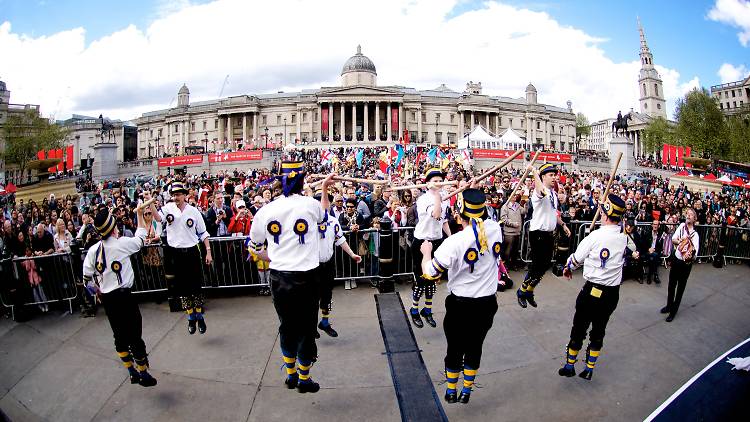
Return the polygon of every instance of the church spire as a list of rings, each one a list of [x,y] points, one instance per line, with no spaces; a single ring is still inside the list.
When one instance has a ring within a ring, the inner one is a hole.
[[[643,28],[640,21],[640,19],[638,16],[637,20],[640,39],[640,55],[642,67],[647,68],[651,68],[653,65],[653,56],[648,46]]]
[[[639,18],[637,20],[640,39],[640,52],[641,68],[639,73],[640,107],[640,112],[653,117],[660,116],[666,118],[666,106],[661,77],[654,66],[653,60],[653,56],[647,44],[645,34]]]

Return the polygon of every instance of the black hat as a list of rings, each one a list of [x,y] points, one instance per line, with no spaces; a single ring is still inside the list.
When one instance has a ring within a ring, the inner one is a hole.
[[[182,193],[186,195],[190,192],[187,190],[182,182],[173,182],[171,185],[170,191],[170,195],[173,195],[177,193]]]
[[[553,164],[549,163],[544,163],[546,164],[542,164],[539,168],[539,175],[541,176],[547,173],[557,173],[558,169]]]
[[[106,207],[103,209],[100,208],[94,220],[94,224],[96,229],[103,238],[108,237],[112,232],[115,226],[115,219]]]
[[[611,192],[602,206],[605,213],[609,218],[619,221],[621,218],[626,208],[625,201],[619,196]]]
[[[445,178],[445,174],[441,169],[437,168],[430,168],[425,172],[424,179],[425,183],[429,182],[433,177],[440,177],[444,179]]]
[[[477,189],[468,189],[457,195],[455,206],[456,210],[462,217],[470,219],[474,218],[479,219],[484,218],[487,214],[485,203],[486,197],[485,193]]]

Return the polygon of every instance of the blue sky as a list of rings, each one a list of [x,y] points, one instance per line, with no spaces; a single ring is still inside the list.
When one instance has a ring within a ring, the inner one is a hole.
[[[53,115],[104,111],[130,115],[168,106],[178,87],[187,82],[193,99],[215,99],[225,75],[231,75],[224,96],[327,86],[337,83],[339,66],[360,42],[378,67],[379,82],[427,89],[443,83],[459,91],[468,80],[483,80],[489,94],[519,97],[528,82],[533,82],[540,91],[540,101],[562,106],[569,98],[577,108],[597,119],[618,109],[637,105],[637,73],[639,44],[636,19],[639,15],[649,44],[665,83],[668,106],[696,84],[708,87],[722,82],[718,72],[724,64],[728,75],[746,75],[750,66],[750,45],[743,46],[737,35],[743,31],[750,35],[750,5],[747,0],[629,1],[615,3],[600,1],[531,1],[505,0],[500,3],[460,0],[335,0],[317,1],[285,0],[143,0],[121,1],[67,0],[0,0],[0,56],[18,59],[0,61],[0,76],[13,92],[13,101],[40,104]],[[46,55],[52,56],[57,72],[42,72]],[[711,9],[722,9],[723,18],[708,19]],[[361,19],[364,8],[371,8],[368,19]],[[112,51],[122,52],[112,64]],[[328,21],[340,32],[325,28]],[[272,46],[264,34],[273,34]],[[404,62],[425,65],[405,67]],[[330,30],[338,39],[327,38]],[[467,63],[462,57],[478,58]],[[452,57],[446,51],[461,51]]]

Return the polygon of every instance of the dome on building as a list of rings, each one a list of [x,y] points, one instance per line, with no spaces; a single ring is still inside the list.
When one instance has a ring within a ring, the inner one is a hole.
[[[361,46],[357,45],[357,53],[349,58],[345,63],[341,71],[341,75],[351,72],[367,72],[377,74],[375,66],[373,62],[366,56],[361,53]]]
[[[526,92],[537,92],[537,91],[533,84],[529,83],[526,88]]]
[[[188,94],[190,93],[188,88],[187,88],[186,84],[183,84],[183,85],[178,92],[178,94]]]

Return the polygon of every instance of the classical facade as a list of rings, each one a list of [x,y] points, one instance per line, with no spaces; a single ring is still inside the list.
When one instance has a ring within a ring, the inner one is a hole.
[[[191,103],[189,89],[185,84],[179,89],[177,107],[145,113],[134,121],[138,130],[138,157],[184,154],[187,149],[212,151],[243,148],[247,145],[263,146],[270,142],[316,142],[337,145],[342,141],[365,144],[398,141],[407,131],[411,141],[432,144],[454,144],[477,125],[481,125],[489,132],[499,136],[510,127],[530,145],[558,151],[572,151],[575,143],[575,118],[570,101],[565,108],[542,104],[537,101],[537,89],[530,83],[523,99],[483,95],[481,83],[468,82],[463,92],[454,91],[444,85],[423,91],[401,86],[378,86],[376,66],[358,47],[356,54],[346,61],[341,72],[341,86],[268,94],[251,94]]]
[[[660,117],[669,120],[666,111],[666,103],[662,86],[662,80],[658,72],[654,67],[653,56],[648,46],[643,28],[638,19],[638,27],[640,42],[640,57],[641,67],[638,80],[640,95],[639,101],[640,111],[635,111],[632,107],[629,112],[621,111],[624,116],[629,116],[628,125],[628,132],[624,135],[634,143],[634,156],[638,157],[648,155],[644,148],[643,131],[653,119]],[[588,145],[588,149],[608,152],[613,135],[612,124],[616,119],[610,118],[592,123]]]
[[[711,87],[711,95],[714,97],[723,113],[727,116],[737,113],[741,110],[747,111],[750,106],[750,75],[746,78],[738,81],[716,85]]]
[[[4,81],[0,81],[0,183],[5,184],[5,182],[11,180],[18,181],[31,176],[31,170],[28,170],[28,175],[23,175],[17,174],[18,171],[15,165],[6,167],[5,162],[2,158],[2,154],[5,150],[5,124],[9,116],[16,115],[21,115],[30,112],[37,116],[39,115],[40,111],[39,105],[27,104],[16,104],[10,103],[10,93]]]

